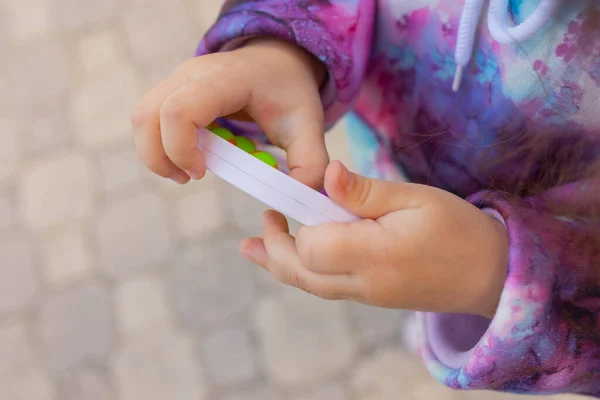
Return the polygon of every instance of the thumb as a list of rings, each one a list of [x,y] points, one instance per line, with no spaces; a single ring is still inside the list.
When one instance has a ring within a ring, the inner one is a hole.
[[[419,199],[421,188],[417,185],[400,182],[390,182],[368,178],[352,173],[339,161],[334,161],[328,166],[325,177],[325,186],[327,193],[333,201],[350,212],[361,218],[376,219],[391,212],[406,209],[419,207],[422,203]]]

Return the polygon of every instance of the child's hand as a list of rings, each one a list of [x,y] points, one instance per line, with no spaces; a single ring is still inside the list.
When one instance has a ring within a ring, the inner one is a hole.
[[[431,187],[405,183],[393,183],[369,179],[352,174],[340,162],[334,162],[328,168],[325,179],[326,190],[333,200],[353,213],[366,219],[350,224],[329,224],[317,227],[302,227],[295,238],[289,235],[287,223],[283,215],[270,211],[265,214],[264,239],[254,238],[243,241],[241,249],[243,254],[264,268],[281,281],[327,299],[347,299],[378,306],[436,312],[467,313],[492,317],[497,307],[507,271],[508,253],[508,237],[503,225],[469,203],[447,192]]]
[[[198,129],[207,126],[217,118],[227,116],[235,119],[254,120],[262,127],[270,141],[286,150],[292,177],[314,188],[322,187],[325,170],[329,161],[324,142],[323,113],[319,90],[325,71],[321,63],[298,47],[273,39],[256,39],[238,50],[199,57],[184,63],[167,79],[150,91],[131,114],[136,148],[147,167],[158,175],[169,178],[181,184],[188,182],[190,178],[201,179],[206,172],[205,162],[197,147]]]

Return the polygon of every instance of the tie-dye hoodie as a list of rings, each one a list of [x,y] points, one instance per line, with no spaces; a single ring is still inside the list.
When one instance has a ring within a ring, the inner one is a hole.
[[[328,126],[347,114],[353,152],[363,174],[389,180],[404,178],[446,189],[491,212],[505,224],[510,238],[509,270],[498,312],[492,320],[463,315],[423,314],[421,352],[426,366],[435,377],[454,389],[488,389],[519,393],[577,393],[600,397],[600,239],[591,232],[600,222],[584,218],[576,220],[559,215],[544,207],[549,198],[583,209],[600,198],[591,181],[552,186],[539,195],[509,201],[497,187],[497,181],[509,186],[514,180],[534,177],[520,173],[526,168],[536,171],[528,159],[510,159],[489,171],[477,165],[485,154],[500,152],[510,153],[511,146],[518,146],[524,132],[554,136],[554,148],[567,148],[574,137],[587,144],[575,157],[583,165],[597,159],[600,152],[600,6],[599,0],[566,0],[536,35],[513,45],[502,45],[492,38],[485,16],[478,30],[472,62],[465,72],[458,92],[452,90],[458,27],[466,0],[229,0],[198,48],[198,55],[235,48],[251,36],[270,35],[292,42],[308,50],[327,66],[329,77],[321,92]],[[530,16],[540,0],[505,0],[513,20],[520,22]]]

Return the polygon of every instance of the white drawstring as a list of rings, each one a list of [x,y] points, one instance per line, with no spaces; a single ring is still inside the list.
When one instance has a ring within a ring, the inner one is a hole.
[[[512,44],[526,40],[533,36],[549,22],[558,8],[560,0],[542,0],[532,15],[520,24],[515,26],[509,26],[509,0],[465,0],[457,36],[457,42],[455,52],[456,71],[452,87],[455,92],[459,90],[464,71],[472,58],[477,30],[485,3],[489,1],[488,16],[488,28],[493,39],[502,44]]]

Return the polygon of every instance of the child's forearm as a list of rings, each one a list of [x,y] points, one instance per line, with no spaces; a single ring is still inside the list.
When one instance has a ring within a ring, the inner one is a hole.
[[[271,51],[274,56],[285,54],[296,59],[314,78],[315,84],[319,87],[323,86],[326,76],[326,69],[323,63],[313,55],[297,45],[288,42],[275,37],[266,36],[250,39],[244,46],[244,48],[261,49],[267,49]],[[279,60],[273,59],[274,62]]]

